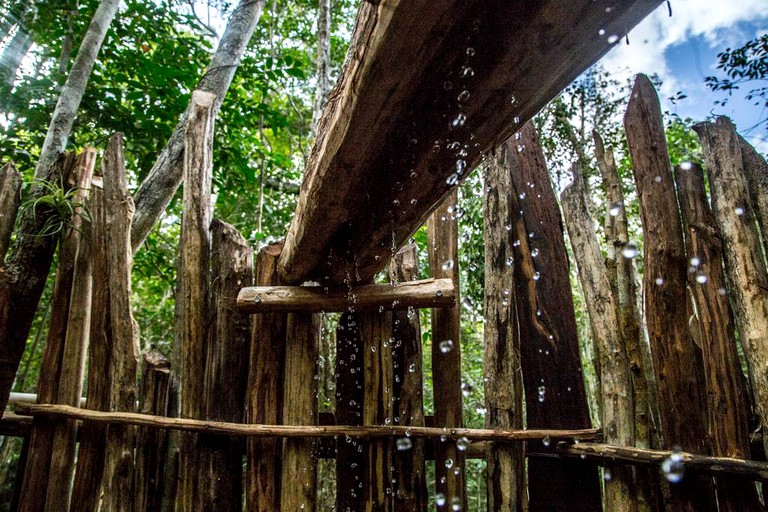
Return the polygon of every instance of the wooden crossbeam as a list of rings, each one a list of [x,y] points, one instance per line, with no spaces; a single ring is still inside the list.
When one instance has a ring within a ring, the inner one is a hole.
[[[427,279],[425,280],[400,283],[394,286],[377,284],[351,287],[340,287],[328,288],[317,286],[264,286],[243,288],[240,292],[237,301],[238,309],[252,313],[279,312],[345,312],[351,308],[355,311],[377,311],[443,307],[453,306],[456,302],[455,286],[451,279]]]
[[[340,283],[347,279],[368,283],[387,264],[394,248],[400,246],[422,223],[426,217],[480,160],[483,153],[509,137],[575,78],[597,60],[662,0],[629,0],[618,2],[587,0],[382,0],[362,3],[344,71],[326,106],[308,162],[297,206],[280,260],[280,272],[285,284],[299,283],[308,279]]]

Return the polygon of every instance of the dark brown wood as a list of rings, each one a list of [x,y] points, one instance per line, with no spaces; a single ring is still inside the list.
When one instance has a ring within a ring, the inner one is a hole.
[[[432,364],[435,417],[436,424],[447,428],[463,427],[461,354],[460,305],[447,308],[436,308],[432,310]],[[449,278],[453,280],[459,302],[458,218],[455,213],[458,206],[458,194],[455,190],[427,221],[428,251],[431,275],[436,278]],[[464,455],[454,443],[442,443],[435,448],[436,492],[445,496],[445,505],[437,510],[447,510],[457,502],[462,510],[466,509],[466,489]]]
[[[514,261],[511,230],[506,228],[512,224],[510,170],[507,164],[507,145],[501,145],[494,152],[487,168],[484,210],[485,274],[485,298],[484,355],[483,364],[485,379],[486,414],[485,423],[487,428],[523,428],[523,397],[522,376],[520,372],[520,341],[516,315],[514,289],[512,285],[514,278]],[[489,510],[509,512],[526,510],[527,498],[524,445],[494,444],[488,448],[487,506]]]
[[[515,261],[514,274],[515,296],[521,343],[521,364],[526,400],[526,419],[528,428],[590,428],[590,420],[579,354],[579,347],[567,257],[559,209],[535,129],[530,121],[520,130],[520,139],[507,141],[507,160],[511,173],[512,193],[510,197],[512,216],[511,225]],[[565,511],[600,509],[599,479],[595,468],[572,461],[537,458],[529,460],[528,471],[530,510]],[[558,493],[550,492],[557,487]]]
[[[742,137],[738,135],[738,140],[741,151],[744,173],[747,179],[749,194],[754,212],[760,226],[763,244],[764,248],[768,249],[768,163],[764,157],[750,144]]]
[[[727,280],[731,285],[727,292],[739,333],[739,338],[748,361],[756,412],[764,425],[768,419],[768,275],[761,252],[759,234],[756,227],[755,214],[750,201],[748,183],[745,176],[741,150],[734,127],[728,118],[720,117],[713,123],[703,123],[693,127],[699,135],[705,155],[712,199],[712,207],[722,240]],[[764,446],[768,448],[768,436],[763,436]]]
[[[453,283],[450,279],[427,279],[419,281],[401,282],[395,287],[388,284],[374,284],[351,287],[337,287],[331,288],[316,286],[267,286],[242,288],[237,299],[237,305],[241,310],[253,313],[276,312],[345,312],[350,306],[350,294],[355,299],[353,304],[355,311],[404,310],[410,308],[446,307],[455,305],[456,301]]]
[[[745,381],[737,351],[732,314],[727,299],[720,291],[726,289],[726,281],[723,269],[722,242],[708,201],[702,167],[692,164],[683,168],[677,166],[675,176],[681,213],[686,235],[686,250],[689,260],[696,258],[699,265],[691,265],[688,275],[689,288],[695,304],[700,346],[703,352],[703,357],[708,417],[708,431],[713,456],[746,459],[750,458],[748,415],[749,406]],[[721,511],[760,510],[754,483],[719,478],[717,485],[718,504]]]
[[[611,48],[622,35],[662,2],[655,0],[626,1],[607,9],[589,0],[565,2],[554,0],[532,3],[497,0],[392,0],[362,3],[345,69],[329,100],[318,127],[318,135],[310,157],[296,213],[288,233],[280,270],[287,283],[299,283],[311,277],[342,283],[349,267],[359,282],[367,283],[387,264],[393,245],[398,248],[480,159],[480,155],[511,135],[577,76]]]
[[[364,353],[366,349],[362,338],[359,315],[352,313],[343,313],[339,321],[336,332],[336,402],[335,417],[337,422],[349,425],[363,425],[364,380]],[[363,441],[342,434],[337,440],[336,473],[336,510],[340,512],[358,512],[364,510],[365,497],[363,468],[366,461]]]
[[[111,376],[110,411],[133,412],[136,406],[136,384],[138,360],[140,356],[137,325],[133,318],[131,303],[131,269],[133,260],[130,243],[130,227],[134,208],[127,184],[122,134],[116,134],[109,139],[104,157],[103,173],[105,197],[107,253],[110,299],[111,355],[109,370]],[[113,425],[108,429],[103,492],[102,510],[106,512],[128,511],[134,509],[133,478],[135,428]]]
[[[25,437],[29,436],[32,426],[32,418],[23,416],[19,416],[12,412],[6,412],[2,419],[0,419],[0,435],[4,436]]]
[[[135,511],[160,512],[164,485],[163,477],[165,469],[167,442],[167,432],[155,429],[145,428],[138,430],[136,456],[136,486]],[[161,416],[168,414],[168,392],[171,376],[170,361],[158,351],[153,349],[143,354],[141,385],[139,396],[140,402],[139,409],[140,413]]]
[[[21,194],[22,178],[13,162],[9,162],[0,169],[0,268],[4,266],[4,261],[6,253],[10,244],[13,228],[21,200]]]
[[[253,251],[240,233],[230,225],[214,219],[211,228],[212,247],[211,264],[211,305],[214,316],[212,331],[209,335],[206,350],[206,376],[205,380],[206,420],[242,423],[248,375],[248,359],[242,356],[247,353],[251,334],[251,318],[236,308],[236,298],[240,288],[253,284]],[[203,510],[234,512],[242,510],[242,501],[243,444],[234,440],[201,436],[201,480],[203,499]]]
[[[320,316],[307,313],[294,313],[288,315],[285,343],[285,355],[282,422],[287,425],[316,425],[318,421],[317,393],[318,383],[316,379],[320,329]],[[315,444],[313,440],[299,439],[292,439],[284,442],[282,456],[281,509],[286,510],[314,510],[316,503],[317,461],[314,454]]]
[[[689,477],[689,472],[694,473],[698,472],[718,476],[737,476],[744,480],[751,480],[758,481],[768,479],[768,463],[725,457],[714,457],[678,451],[677,452],[626,447],[612,445],[588,443],[570,444],[563,443],[558,446],[557,453],[561,456],[584,458],[597,461],[612,461],[625,464],[650,465],[658,465],[674,453],[680,457],[684,467],[683,480]]]
[[[593,338],[598,350],[600,369],[600,415],[606,443],[627,446],[635,446],[634,409],[627,353],[621,337],[617,305],[615,304],[601,250],[594,231],[594,223],[588,209],[588,199],[580,166],[572,165],[573,181],[561,193],[561,204],[565,221],[592,330]],[[608,466],[611,476],[605,483],[604,502],[607,511],[635,511],[634,486],[631,469],[618,466]]]
[[[90,212],[93,223],[91,236],[92,274],[93,292],[91,302],[92,311],[97,313],[90,317],[88,388],[85,407],[93,410],[108,411],[111,386],[111,374],[109,370],[112,350],[111,345],[111,320],[109,300],[109,274],[107,260],[106,217],[103,188],[94,186],[91,191]],[[78,456],[72,493],[71,510],[90,512],[98,512],[106,448],[106,425],[86,422],[80,429],[81,438],[78,450]]]
[[[404,311],[399,310],[392,313],[393,323],[392,332],[394,340],[392,351],[393,369],[394,425],[424,427],[423,394],[423,356],[421,330],[418,310],[412,307]],[[423,440],[397,441],[393,456],[394,476],[394,510],[426,510],[428,501],[426,478],[425,455],[425,448]],[[408,244],[395,254],[390,263],[389,272],[391,279],[397,284],[418,279],[419,269],[417,247],[413,244]]]
[[[246,399],[246,422],[264,424],[280,424],[282,420],[282,411],[286,314],[265,313],[254,315],[250,353],[250,366]],[[249,439],[247,451],[246,500],[246,510],[268,512],[280,509],[281,443],[279,439]],[[261,286],[278,285],[277,263],[282,247],[282,243],[268,245],[260,251],[256,260],[255,284]]]
[[[695,349],[688,330],[687,293],[686,289],[688,268],[680,220],[674,190],[674,184],[658,97],[649,79],[644,75],[637,76],[624,121],[640,206],[644,238],[644,293],[645,315],[656,377],[664,447],[670,449],[679,445],[682,449],[699,453],[708,453],[705,425],[706,415],[702,392],[702,370],[697,367]],[[681,510],[712,511],[713,502],[710,485],[703,480],[688,479],[672,487],[673,504]]]

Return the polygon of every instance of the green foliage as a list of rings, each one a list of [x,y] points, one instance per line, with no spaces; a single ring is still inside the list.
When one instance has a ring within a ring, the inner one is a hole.
[[[768,34],[763,34],[745,43],[742,47],[734,49],[729,48],[718,54],[719,61],[717,68],[723,71],[727,77],[723,78],[715,76],[706,77],[705,82],[712,91],[726,91],[729,97],[744,84],[751,83],[758,85],[749,90],[745,96],[746,100],[753,101],[756,106],[768,107],[768,85],[765,85],[768,80]],[[729,100],[725,98],[718,103],[724,106]]]

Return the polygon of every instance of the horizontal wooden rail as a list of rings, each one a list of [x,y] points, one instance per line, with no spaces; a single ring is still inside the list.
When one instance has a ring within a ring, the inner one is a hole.
[[[390,310],[416,308],[449,307],[455,305],[456,297],[453,281],[449,279],[428,279],[424,280],[394,284],[375,284],[351,287],[338,287],[328,288],[317,286],[268,286],[243,288],[240,292],[237,301],[238,309],[253,313],[276,312],[344,312],[352,308],[356,311]]]
[[[588,441],[596,439],[599,434],[599,429],[569,430],[502,430],[426,427],[390,426],[297,426],[244,424],[206,421],[165,417],[133,413],[95,411],[68,406],[43,404],[39,405],[18,404],[16,408],[16,414],[22,416],[56,416],[95,422],[177,430],[232,436],[299,438],[324,438],[340,436],[348,436],[354,438],[382,438],[403,437],[459,440],[465,438],[469,441],[488,441],[505,442],[539,440],[547,438],[555,440],[569,440],[576,439]]]
[[[577,457],[597,461],[614,462],[637,465],[659,465],[674,453],[678,454],[685,469],[715,475],[738,475],[757,480],[768,480],[768,463],[764,462],[722,457],[714,457],[694,454],[686,452],[677,452],[591,443],[577,443],[579,444],[560,443],[557,448],[557,454],[564,457]]]

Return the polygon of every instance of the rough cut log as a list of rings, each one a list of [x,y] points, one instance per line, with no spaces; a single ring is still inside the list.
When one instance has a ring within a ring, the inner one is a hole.
[[[697,365],[695,351],[688,329],[687,292],[687,263],[671,168],[658,97],[649,79],[644,75],[638,75],[624,119],[624,124],[634,169],[634,174],[640,206],[644,238],[644,297],[646,321],[658,387],[663,446],[670,449],[678,445],[684,450],[700,453],[708,453],[705,404],[701,391],[703,381],[701,369]],[[672,488],[673,503],[681,510],[711,510],[712,504],[711,486],[703,480],[687,479]],[[634,256],[633,249],[627,248],[623,256]]]
[[[311,277],[341,283],[350,269],[360,282],[369,282],[388,262],[393,246],[399,247],[478,161],[483,153],[507,138],[584,70],[612,47],[613,43],[662,2],[658,0],[632,0],[606,8],[589,0],[528,2],[501,0],[387,0],[362,3],[346,66],[321,118],[295,215],[288,233],[279,271],[288,284],[299,283]]]
[[[432,326],[432,345],[431,352],[433,372],[433,387],[436,425],[448,428],[463,427],[461,348],[460,305],[433,309],[431,318]],[[455,213],[458,206],[458,194],[455,190],[427,221],[428,251],[431,275],[436,278],[448,278],[454,281],[458,304],[459,274],[458,233],[458,218]],[[446,510],[458,502],[462,510],[466,510],[466,488],[464,455],[454,443],[442,443],[435,447],[436,492],[444,495],[446,504],[437,510]]]
[[[318,421],[317,389],[319,384],[316,380],[320,330],[320,316],[309,313],[294,313],[288,315],[285,342],[285,355],[282,422],[287,425],[316,425]],[[315,445],[313,440],[299,439],[285,440],[282,455],[281,510],[314,510],[316,505],[317,461],[314,453]]]
[[[487,428],[523,428],[523,397],[522,376],[520,370],[520,341],[516,315],[514,289],[510,286],[514,279],[514,262],[511,231],[506,228],[512,224],[510,197],[512,193],[510,173],[506,158],[507,145],[501,145],[495,151],[489,164],[485,181],[486,188],[484,210],[485,272],[485,303],[484,354],[483,365],[485,377],[486,416],[485,423]],[[524,446],[497,444],[489,447],[487,454],[488,466],[488,509],[506,512],[527,510],[527,495],[524,459]]]
[[[698,262],[689,269],[688,284],[695,306],[695,311],[703,357],[708,417],[708,433],[711,441],[712,455],[742,459],[750,458],[748,415],[749,407],[745,381],[738,356],[731,311],[726,297],[718,291],[727,289],[723,270],[722,243],[707,199],[703,170],[700,166],[692,164],[686,168],[676,167],[675,178],[685,234],[687,258]],[[753,482],[721,479],[716,483],[720,511],[759,510],[758,498]]]
[[[285,340],[287,318],[285,314],[267,313],[254,315],[253,319],[250,354],[250,365],[246,401],[246,419],[247,423],[268,424],[280,424],[282,420],[282,411]],[[281,441],[274,439],[253,439],[248,441],[247,451],[246,502],[247,510],[265,512],[280,509],[280,469]],[[263,248],[256,259],[255,284],[263,286],[280,284],[276,268],[282,246],[280,242]]]
[[[206,348],[205,383],[206,419],[216,421],[242,422],[248,375],[248,359],[242,356],[248,352],[251,332],[251,318],[236,308],[236,299],[239,289],[253,283],[253,251],[239,232],[230,225],[214,219],[211,228],[212,247],[211,264],[211,306],[214,317]],[[242,498],[243,444],[229,439],[203,437],[201,451],[201,478],[203,497],[203,510],[215,510],[225,512],[237,512],[242,510]]]
[[[163,480],[167,442],[167,432],[155,429],[143,428],[138,431],[136,455],[136,485],[135,512],[148,511],[157,512],[161,511],[161,502],[163,494]],[[168,411],[168,391],[171,378],[170,361],[158,351],[153,349],[143,355],[139,411],[143,414],[149,414],[159,416],[165,416]]]
[[[95,164],[96,152],[94,148],[87,148],[83,153],[83,164],[78,175],[73,200],[76,216],[73,220],[73,230],[78,232],[77,241],[77,250],[73,268],[71,293],[65,338],[62,350],[61,371],[57,391],[56,403],[76,406],[80,405],[85,370],[86,354],[89,339],[92,291],[92,260],[91,255],[92,233],[92,222],[85,215],[83,206],[88,198]],[[65,512],[69,510],[70,494],[76,447],[76,424],[71,421],[57,423],[53,436],[49,475],[59,475],[49,480],[46,501],[46,510],[53,512]]]
[[[362,425],[364,392],[363,354],[366,349],[363,343],[358,313],[343,313],[339,321],[336,332],[336,404],[335,415],[337,423],[348,425]],[[361,440],[345,436],[341,436],[337,439],[336,472],[336,510],[340,512],[356,512],[365,510],[364,480],[362,468],[365,463],[364,446]]]
[[[597,239],[594,232],[594,223],[588,209],[588,202],[580,167],[577,163],[573,168],[573,183],[567,186],[561,194],[561,204],[575,260],[595,343],[598,348],[600,368],[601,408],[602,424],[606,443],[633,447],[635,443],[634,426],[634,412],[629,367],[625,347],[619,331],[618,311],[610,287],[608,275]],[[612,477],[606,481],[604,502],[606,511],[632,511],[635,507],[632,473],[628,468],[613,465],[609,467]]]
[[[105,197],[107,253],[110,299],[111,356],[109,370],[111,376],[110,411],[134,411],[136,404],[136,393],[137,364],[140,355],[137,325],[133,318],[131,303],[131,270],[133,261],[130,243],[130,228],[134,207],[128,188],[123,149],[123,134],[116,134],[109,139],[104,157],[103,174]],[[134,507],[133,476],[135,430],[129,427],[111,426],[108,430],[102,509],[106,512],[131,511]]]
[[[395,399],[393,425],[424,427],[423,394],[423,355],[419,311],[411,307],[407,311],[393,311],[393,326],[392,331],[395,345],[392,352],[394,378],[393,393]],[[394,487],[395,510],[425,510],[428,502],[425,461],[425,449],[423,440],[412,440],[409,446],[407,441],[403,442],[405,449],[394,451],[394,473],[396,480]],[[413,244],[407,244],[391,260],[389,270],[391,279],[397,283],[418,280],[419,269],[417,247]]]
[[[752,205],[761,230],[762,238],[765,250],[768,250],[768,163],[765,158],[758,153],[755,148],[746,141],[743,137],[739,136],[739,143],[741,151],[744,173],[747,179],[749,193]]]
[[[4,261],[6,253],[10,244],[13,227],[16,220],[17,212],[20,207],[22,179],[20,174],[13,163],[14,162],[10,162],[0,169],[0,268],[4,266]]]
[[[514,258],[514,284],[521,343],[521,363],[526,401],[526,415],[528,428],[587,428],[591,425],[581,367],[578,338],[561,216],[544,158],[533,123],[527,122],[521,130],[519,139],[507,141],[507,156],[512,186],[511,203]],[[597,470],[576,461],[561,461],[543,458],[529,459],[528,468],[530,510],[574,511],[599,510],[601,500]],[[551,447],[536,447],[545,452],[555,450]],[[550,492],[553,487],[559,489],[557,493]]]
[[[278,312],[345,312],[351,306],[357,312],[392,310],[413,308],[446,307],[455,305],[456,301],[454,285],[451,279],[427,279],[425,280],[397,283],[397,286],[374,284],[351,287],[340,287],[331,289],[317,286],[267,286],[243,288],[238,295],[237,304],[241,310],[253,313]]]
[[[97,313],[91,315],[89,341],[89,365],[87,378],[88,388],[85,407],[93,410],[108,411],[111,386],[111,375],[109,369],[111,358],[111,321],[109,301],[109,278],[107,261],[106,214],[103,188],[94,186],[91,192],[91,216],[92,222],[91,243],[93,292],[91,302],[92,311]],[[80,430],[81,437],[78,453],[77,465],[72,493],[71,510],[87,512],[97,512],[99,503],[106,447],[106,426],[101,424],[84,423]]]
[[[33,235],[17,237],[6,262],[6,266],[0,274],[0,417],[2,417],[26,344],[27,339],[50,269],[53,258],[61,233],[55,233],[49,236],[35,236],[45,230],[49,222],[56,222],[55,212],[50,209],[42,207],[35,209],[26,209],[19,220],[19,232]],[[68,181],[76,165],[75,154],[68,154],[61,157],[48,171],[45,180],[69,190]],[[38,186],[33,189],[28,200],[33,201],[49,193],[46,188]]]
[[[683,479],[688,478],[688,472],[698,472],[718,476],[737,476],[743,479],[748,479],[758,481],[768,479],[768,463],[724,457],[714,457],[691,453],[656,450],[590,443],[581,443],[577,444],[561,444],[556,452],[561,456],[585,458],[598,461],[614,461],[619,463],[657,466],[674,453],[680,457],[685,471]]]
[[[727,279],[731,286],[727,293],[731,304],[742,344],[749,363],[751,380],[757,411],[763,426],[768,425],[768,274],[762,257],[754,210],[750,201],[748,185],[744,172],[742,155],[733,125],[726,117],[720,117],[713,123],[704,123],[693,127],[699,135],[705,155],[712,197],[713,210],[723,243]],[[768,436],[763,436],[764,446],[768,447]]]
[[[81,231],[63,226],[65,232],[59,247],[59,255],[52,299],[52,311],[46,344],[40,364],[40,374],[37,385],[38,399],[41,403],[56,403],[58,399],[58,392],[62,369],[72,293],[75,264]],[[45,511],[46,491],[41,491],[51,483],[50,466],[53,449],[54,425],[49,422],[35,422],[29,440],[30,448],[20,495],[19,511]],[[94,155],[91,150],[77,157],[71,181],[74,186],[82,180],[88,184],[93,171]],[[80,221],[73,219],[69,220],[74,223]],[[56,475],[57,483],[61,475]],[[61,484],[69,486],[69,482]]]

